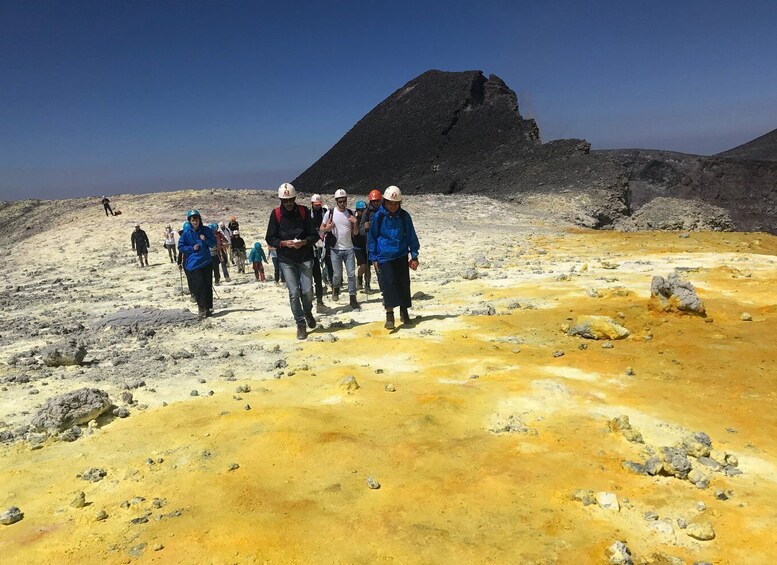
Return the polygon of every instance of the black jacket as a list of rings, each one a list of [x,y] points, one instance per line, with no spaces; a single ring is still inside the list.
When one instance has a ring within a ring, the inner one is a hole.
[[[140,229],[141,230],[133,230],[131,238],[132,246],[133,250],[147,250],[150,245],[150,243],[146,233],[144,230]]]
[[[297,204],[291,212],[287,212],[281,204],[280,208],[280,224],[276,218],[276,210],[271,210],[266,236],[266,241],[269,246],[276,248],[279,261],[290,263],[295,263],[313,260],[313,246],[319,238],[319,234],[314,228],[310,210]],[[281,240],[292,240],[295,239],[303,240],[307,243],[299,249],[280,246]],[[304,211],[304,218],[300,216],[299,209]]]
[[[370,228],[365,228],[365,222],[371,222],[372,218],[380,207],[380,205],[373,207],[372,203],[370,202],[367,207],[364,211],[360,219],[359,224],[359,235],[366,236]]]
[[[245,243],[241,236],[237,235],[237,236],[233,235],[231,241],[231,246],[233,250],[238,251],[245,251],[246,247]]]

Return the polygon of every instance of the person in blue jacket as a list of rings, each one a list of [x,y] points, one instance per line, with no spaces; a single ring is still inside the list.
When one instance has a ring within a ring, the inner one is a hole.
[[[178,251],[186,256],[184,268],[188,273],[191,293],[197,301],[199,318],[212,316],[213,308],[212,266],[210,251],[210,247],[217,244],[212,230],[203,224],[199,210],[193,209],[187,213],[187,220],[191,227],[183,231],[178,241]]]
[[[399,306],[402,324],[411,324],[408,309],[411,305],[410,278],[409,269],[417,270],[418,266],[419,243],[410,214],[401,208],[402,195],[399,187],[391,186],[383,193],[383,203],[372,219],[368,234],[368,253],[369,259],[381,277],[384,305],[386,312],[385,329],[395,329],[394,308]],[[410,253],[410,262],[407,258]]]

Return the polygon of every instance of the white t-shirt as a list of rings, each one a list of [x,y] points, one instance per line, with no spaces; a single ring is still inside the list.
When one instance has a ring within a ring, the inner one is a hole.
[[[351,226],[351,224],[348,219],[349,215],[348,211],[344,212],[340,212],[337,208],[333,209],[332,221],[334,222],[333,233],[337,239],[334,249],[339,250],[353,249]]]

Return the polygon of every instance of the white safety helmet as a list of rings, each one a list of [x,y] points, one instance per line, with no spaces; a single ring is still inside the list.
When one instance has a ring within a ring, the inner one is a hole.
[[[335,199],[342,198],[346,198],[347,194],[345,190],[343,189],[339,189],[335,191],[334,196]]]
[[[383,196],[384,200],[396,202],[402,202],[402,195],[400,189],[397,187],[392,185],[384,191]]]
[[[278,189],[278,198],[283,199],[287,199],[296,198],[297,195],[294,186],[289,183],[282,183]]]
[[[321,203],[322,201],[321,195],[319,194],[313,194],[311,198],[311,203]]]
[[[234,230],[233,233],[233,235],[239,235],[239,230]]]

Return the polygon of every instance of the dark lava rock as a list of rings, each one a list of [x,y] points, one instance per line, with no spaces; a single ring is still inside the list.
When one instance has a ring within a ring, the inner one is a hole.
[[[186,309],[131,308],[131,309],[121,310],[94,321],[93,328],[114,327],[137,328],[152,328],[170,325],[192,324],[197,322],[197,316]],[[144,335],[155,335],[150,333],[144,331]]]
[[[717,154],[716,156],[737,159],[771,161],[777,161],[777,129],[776,129],[744,144]]]
[[[628,187],[623,167],[607,156],[589,155],[590,143],[577,139],[558,140],[543,144],[535,121],[521,117],[515,93],[496,75],[485,76],[481,71],[449,72],[430,70],[405,84],[366,115],[332,148],[293,182],[298,190],[310,192],[332,192],[341,187],[359,194],[367,187],[397,185],[406,193],[481,193],[494,196],[514,197],[523,193],[584,193],[590,197],[569,219],[593,227],[609,225],[628,212]]]
[[[734,230],[734,224],[728,211],[717,206],[696,200],[662,197],[656,197],[637,210],[628,218],[617,223],[616,228],[623,231],[674,230],[709,231],[730,231]]]
[[[82,345],[73,340],[49,346],[43,350],[43,363],[47,366],[51,367],[80,365],[86,356],[87,352],[86,348]]]
[[[108,474],[105,470],[101,468],[90,468],[76,476],[84,480],[90,482],[98,482],[104,478]]]
[[[33,417],[30,424],[38,431],[48,430],[55,431],[63,431],[75,425],[89,422],[108,410],[112,404],[108,394],[101,390],[93,388],[84,388],[50,398],[49,398]]]

